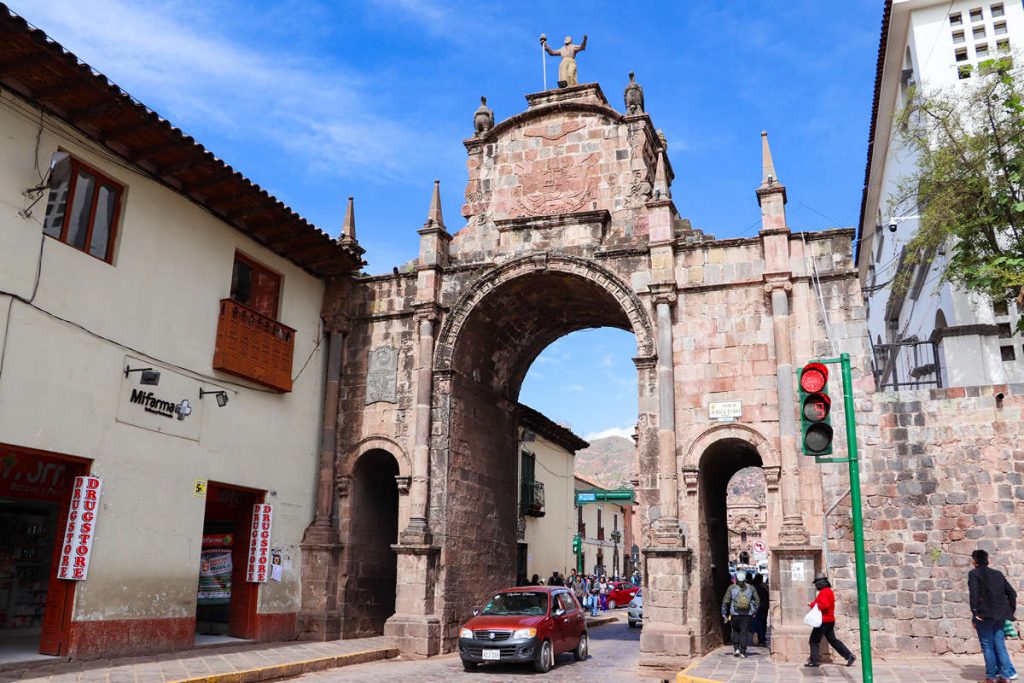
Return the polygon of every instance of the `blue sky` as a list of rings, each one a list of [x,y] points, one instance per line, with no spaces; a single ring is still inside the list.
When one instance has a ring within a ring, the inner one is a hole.
[[[472,113],[484,94],[499,120],[525,109],[524,94],[542,90],[539,35],[589,37],[588,49],[578,59],[581,82],[599,81],[613,106],[619,107],[628,72],[635,70],[655,125],[665,131],[676,178],[672,194],[678,208],[694,225],[721,238],[756,234],[759,216],[754,190],[760,179],[759,131],[768,129],[779,174],[789,191],[788,221],[795,231],[855,225],[859,213],[882,0],[811,1],[677,0],[670,2],[446,2],[439,0],[372,0],[357,2],[229,0],[6,0],[14,10],[320,227],[337,235],[347,195],[355,196],[358,241],[367,249],[368,272],[379,273],[415,257],[434,178],[442,180],[442,202],[449,231],[458,231],[466,176],[463,140],[472,133]],[[520,399],[586,436],[609,429],[630,432],[636,409],[633,336],[615,330],[578,332],[557,342],[539,356]],[[548,58],[548,83],[553,83],[558,64]]]

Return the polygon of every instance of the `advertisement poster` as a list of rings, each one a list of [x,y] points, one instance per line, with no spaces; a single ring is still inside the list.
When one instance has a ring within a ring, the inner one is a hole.
[[[232,556],[231,549],[219,548],[204,549],[201,553],[199,580],[197,600],[198,605],[226,605],[230,603],[231,593]]]

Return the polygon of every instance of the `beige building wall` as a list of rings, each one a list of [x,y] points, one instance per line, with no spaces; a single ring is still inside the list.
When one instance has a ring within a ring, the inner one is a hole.
[[[192,618],[195,612],[205,498],[193,494],[195,480],[217,481],[267,491],[266,502],[274,506],[272,546],[283,550],[284,581],[263,583],[259,591],[259,613],[296,613],[299,608],[299,540],[312,515],[325,359],[319,327],[323,282],[268,250],[177,193],[138,172],[60,122],[40,112],[6,91],[0,91],[0,322],[0,346],[4,355],[0,387],[0,442],[93,459],[92,473],[105,480],[88,578],[77,587],[74,621]],[[291,393],[279,394],[212,369],[220,299],[228,297],[236,248],[283,275],[279,321],[296,329],[293,376],[306,364]],[[26,218],[26,189],[37,185],[57,150],[65,150],[126,186],[112,265],[42,234],[45,194]],[[164,374],[155,392],[181,390],[168,399],[189,399],[193,411],[186,421],[195,439],[160,433],[117,421],[127,411],[124,386],[126,356],[138,357]],[[200,401],[199,388],[228,391],[229,403],[220,409],[212,397]]]
[[[565,576],[576,565],[571,545],[575,530],[574,487],[573,482],[574,454],[555,442],[539,434],[533,434],[533,441],[522,441],[520,450],[533,453],[536,457],[535,466],[535,479],[544,485],[545,494],[544,517],[525,516],[524,541],[527,545],[527,577],[537,574],[546,581],[555,569]],[[523,473],[520,469],[520,483]]]

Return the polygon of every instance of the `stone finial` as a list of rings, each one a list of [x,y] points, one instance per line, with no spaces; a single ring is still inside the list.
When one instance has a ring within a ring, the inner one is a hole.
[[[663,130],[659,128],[656,130],[656,134],[663,150],[667,150],[668,146],[667,138]]]
[[[662,149],[658,155],[654,184],[654,199],[657,200],[671,199],[671,193],[668,181],[665,158],[665,153]]]
[[[486,106],[486,97],[480,96],[481,104],[476,110],[474,114],[474,128],[476,137],[481,137],[494,128],[494,114],[492,109]]]
[[[644,105],[644,99],[643,88],[635,80],[635,72],[629,72],[629,82],[624,91],[624,98],[627,116],[645,112]]]
[[[781,194],[783,205],[787,200],[786,189],[778,179],[766,131],[761,131],[762,151],[762,183],[757,189],[757,193],[759,204],[768,195]]]
[[[440,228],[445,229],[442,213],[439,186],[441,180],[435,180],[427,219],[425,226]]]
[[[348,197],[346,213],[343,224],[341,239],[342,242],[355,242],[356,238],[354,212],[354,197]]]
[[[767,131],[761,131],[762,149],[762,164],[763,170],[762,187],[769,187],[777,183],[778,181],[769,144]]]

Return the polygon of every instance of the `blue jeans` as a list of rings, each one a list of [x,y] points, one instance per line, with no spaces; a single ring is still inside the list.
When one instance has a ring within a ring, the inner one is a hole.
[[[1003,620],[984,620],[974,622],[978,635],[986,667],[986,678],[993,679],[1000,677],[1007,678],[1013,674],[1014,670],[1005,646],[1003,627]]]

